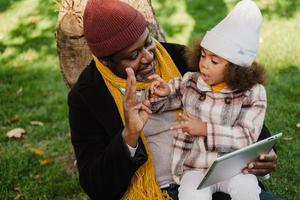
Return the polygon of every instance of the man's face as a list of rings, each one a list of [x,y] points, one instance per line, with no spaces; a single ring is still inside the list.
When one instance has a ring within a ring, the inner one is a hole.
[[[109,60],[109,66],[112,71],[117,75],[122,78],[126,78],[125,68],[130,67],[134,70],[137,81],[148,81],[147,77],[155,73],[155,43],[153,39],[149,34],[148,28],[147,28],[137,41],[130,46],[111,56]]]

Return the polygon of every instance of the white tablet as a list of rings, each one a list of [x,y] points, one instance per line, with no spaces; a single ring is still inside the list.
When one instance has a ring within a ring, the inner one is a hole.
[[[264,153],[268,153],[273,147],[277,141],[282,135],[282,133],[279,133],[263,140],[262,140],[243,148],[227,154],[216,159],[207,171],[203,179],[199,185],[197,189],[201,189],[225,180],[238,174],[242,172],[242,168],[243,170],[251,160],[255,160],[260,154]]]

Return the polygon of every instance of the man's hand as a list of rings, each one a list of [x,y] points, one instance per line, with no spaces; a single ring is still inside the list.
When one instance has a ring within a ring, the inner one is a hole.
[[[275,151],[272,151],[268,154],[262,154],[255,160],[249,163],[245,169],[243,169],[243,173],[245,174],[249,173],[253,174],[257,176],[264,176],[270,173],[275,170],[277,161],[277,155],[273,152]]]
[[[147,100],[146,100],[142,102],[137,102],[136,93],[136,79],[134,73],[134,71],[130,68],[126,68],[127,78],[126,90],[124,99],[123,104],[125,120],[125,129],[124,127],[123,137],[126,143],[131,146],[134,147],[136,146],[138,139],[139,136],[144,126],[148,119],[150,113],[151,114],[152,113],[149,107],[150,105],[149,101]]]
[[[163,97],[164,96],[166,96],[170,94],[170,89],[168,85],[159,75],[155,74],[148,77],[148,79],[152,81],[150,88],[151,95]]]
[[[182,122],[171,127],[170,129],[174,130],[175,129],[182,129],[183,132],[186,132],[194,136],[207,136],[207,124],[194,116],[187,114],[179,114],[181,115],[183,120]]]

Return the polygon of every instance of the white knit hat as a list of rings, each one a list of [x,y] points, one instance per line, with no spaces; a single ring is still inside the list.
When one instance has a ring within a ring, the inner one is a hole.
[[[234,64],[241,66],[247,67],[251,66],[256,57],[256,53],[258,49],[260,28],[262,23],[262,15],[257,5],[251,0],[241,0],[233,9],[222,21],[209,31],[205,35],[201,43],[201,46]]]

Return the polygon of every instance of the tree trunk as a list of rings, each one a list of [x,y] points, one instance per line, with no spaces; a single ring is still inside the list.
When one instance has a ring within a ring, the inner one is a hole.
[[[83,35],[83,29],[82,18],[83,12],[87,2],[87,0],[62,0],[61,2],[56,29],[56,36],[57,48],[61,70],[64,80],[70,89],[76,82],[79,76],[82,71],[90,62],[92,58],[91,53],[88,48],[87,44]],[[151,0],[121,0],[129,4],[141,12],[144,16],[147,22],[148,27],[151,35],[160,41],[165,41],[164,34],[161,32],[158,21],[157,21],[155,16],[154,11],[151,5]]]

